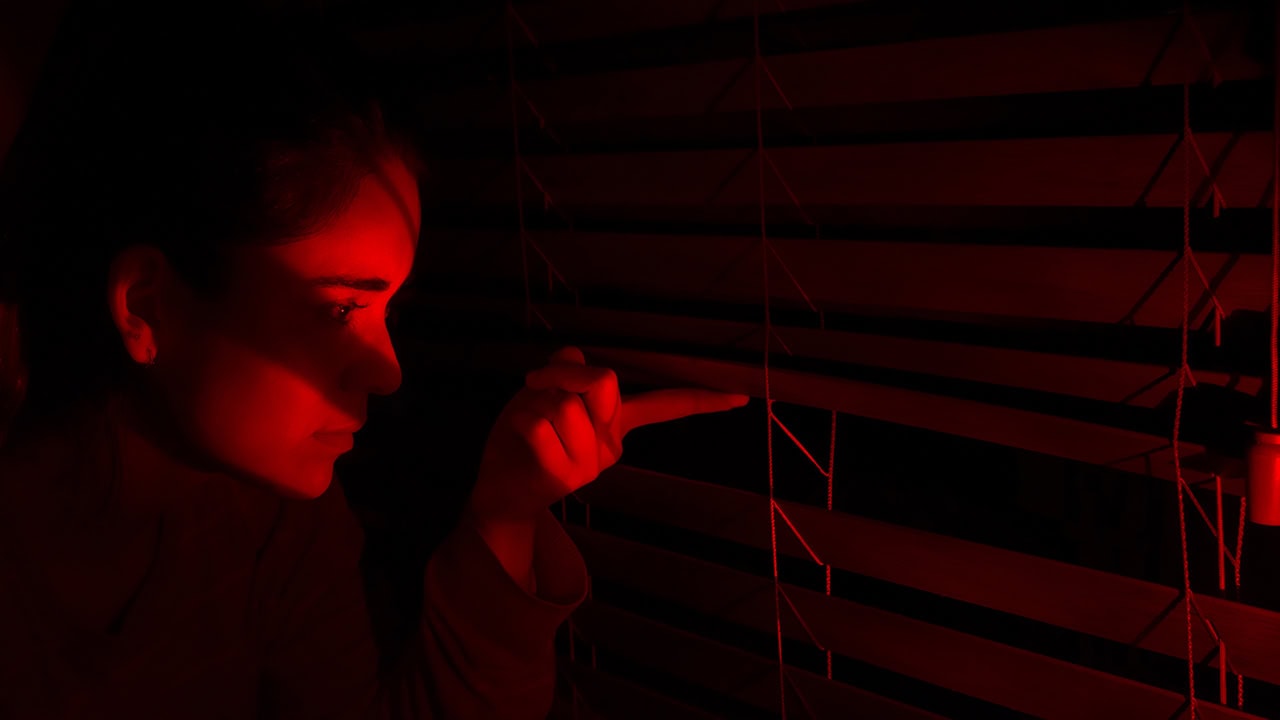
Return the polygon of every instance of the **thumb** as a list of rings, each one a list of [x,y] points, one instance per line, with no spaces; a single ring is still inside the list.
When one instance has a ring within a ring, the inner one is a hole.
[[[568,364],[585,365],[585,357],[583,353],[579,348],[572,346],[567,346],[556,351],[549,357],[548,364]]]

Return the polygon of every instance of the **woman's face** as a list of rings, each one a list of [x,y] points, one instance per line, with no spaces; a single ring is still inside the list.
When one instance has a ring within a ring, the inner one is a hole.
[[[369,394],[391,394],[401,383],[401,372],[385,321],[388,303],[410,273],[416,249],[420,216],[416,182],[401,162],[392,160],[362,182],[353,203],[335,222],[303,240],[275,246],[248,246],[234,249],[229,287],[214,300],[202,299],[180,283],[169,283],[154,312],[155,366],[148,370],[187,442],[217,463],[292,497],[316,497],[330,485],[335,458],[351,448],[352,434],[365,422]]]

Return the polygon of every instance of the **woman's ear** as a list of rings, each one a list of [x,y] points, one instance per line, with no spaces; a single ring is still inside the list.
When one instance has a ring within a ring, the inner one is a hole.
[[[171,286],[172,268],[161,251],[153,246],[135,245],[127,248],[116,257],[110,265],[107,284],[107,302],[114,323],[130,356],[139,364],[151,364],[159,353],[157,330],[161,322],[161,308],[165,306],[164,298]]]

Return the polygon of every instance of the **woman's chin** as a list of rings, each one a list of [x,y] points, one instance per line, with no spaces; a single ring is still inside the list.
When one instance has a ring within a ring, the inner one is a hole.
[[[321,497],[331,484],[333,477],[333,462],[329,461],[326,466],[319,466],[309,467],[284,476],[278,475],[266,478],[260,478],[260,482],[273,492],[288,499],[309,500]]]

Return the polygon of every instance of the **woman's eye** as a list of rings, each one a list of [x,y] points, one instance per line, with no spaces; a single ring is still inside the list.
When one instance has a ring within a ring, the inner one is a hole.
[[[329,316],[333,320],[343,324],[347,324],[355,311],[367,307],[367,305],[360,304],[353,302],[348,302],[344,303],[337,303],[329,306]]]

